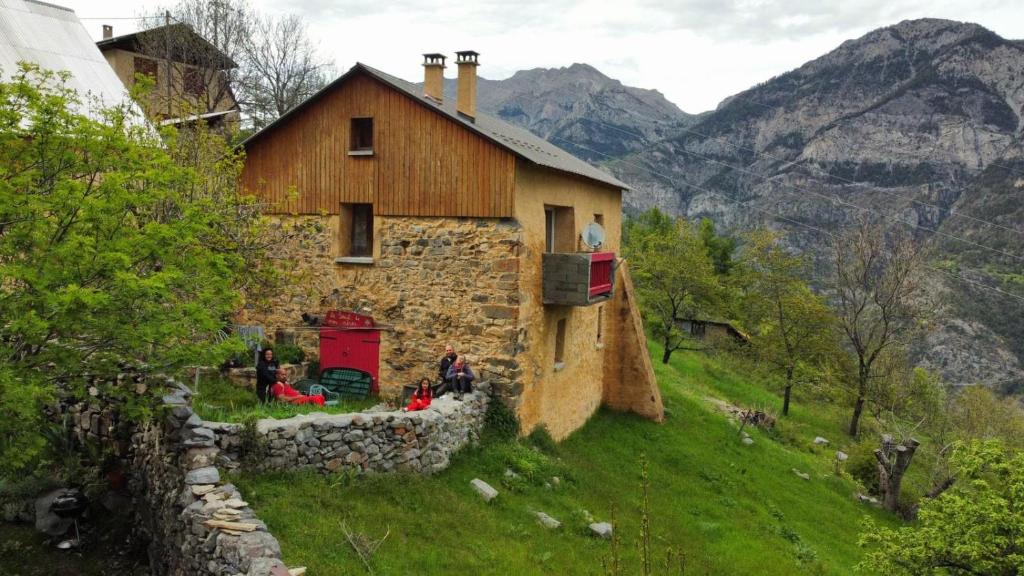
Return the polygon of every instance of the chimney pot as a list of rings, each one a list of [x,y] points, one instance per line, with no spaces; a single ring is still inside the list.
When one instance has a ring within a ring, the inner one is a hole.
[[[457,103],[456,108],[457,112],[471,120],[475,120],[476,112],[477,72],[479,54],[474,51],[460,51],[455,53],[458,70]]]
[[[113,29],[112,25],[102,24],[103,39],[109,39],[113,37]]]
[[[424,55],[424,95],[440,104],[443,100],[443,85],[445,64],[446,56],[439,53],[429,53]]]

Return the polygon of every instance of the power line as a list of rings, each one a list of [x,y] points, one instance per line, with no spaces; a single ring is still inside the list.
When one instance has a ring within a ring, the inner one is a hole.
[[[684,127],[675,127],[674,130],[696,135],[712,141],[716,141],[738,150],[743,150],[784,163],[778,170],[782,170],[791,166],[798,166],[810,168],[831,179],[856,186],[862,186],[862,183],[833,174],[814,164],[806,163],[800,159],[791,161],[764,151],[759,151],[753,148],[726,141],[724,136],[714,136]],[[1023,236],[1023,231],[963,213],[952,208],[947,208],[917,199],[909,195],[884,189],[878,189],[886,194],[904,199],[916,204],[941,211],[980,223],[981,223]],[[658,142],[647,139],[643,134],[627,130],[596,120],[588,118],[581,118],[581,120],[601,124],[644,139],[646,144],[657,144]],[[832,134],[825,134],[826,138],[833,139]],[[929,157],[935,154],[936,146]],[[899,150],[905,152],[909,150]]]
[[[575,143],[560,137],[552,137],[587,151],[601,155],[613,161],[625,163],[665,179],[675,185],[681,184],[724,199],[729,202],[748,207],[771,216],[814,231],[826,235],[833,240],[838,238],[836,234],[818,227],[792,219],[777,213],[754,206],[747,205],[751,201],[744,202],[687,182],[677,182],[671,177],[654,170]],[[1003,290],[996,287],[990,286],[930,265],[925,266],[930,269],[975,286],[986,289],[1017,300],[1024,305],[1024,297]],[[795,194],[795,192],[783,190],[784,193]]]
[[[1024,257],[960,237],[937,229],[919,225],[905,220],[895,218],[894,221],[914,228],[926,231],[979,248],[984,249],[1024,262]],[[873,208],[861,206],[842,199],[817,192],[806,188],[791,184],[790,186],[807,193],[824,199],[835,204],[841,204],[865,212],[872,212],[879,215],[883,220],[887,219],[885,214]],[[759,178],[768,182],[772,182],[772,178],[768,176],[723,162],[698,153],[692,152],[684,149],[679,151],[685,154],[691,155],[706,161],[752,176]],[[632,134],[626,130],[607,124],[608,127]]]
[[[779,106],[773,106],[749,99],[738,95],[730,96],[730,100],[737,100],[760,106],[765,109],[772,110],[777,110]],[[1011,173],[1020,176],[1024,176],[1024,171],[992,161],[988,165],[1002,168]],[[825,127],[834,127],[839,125],[834,123],[846,119],[842,116],[838,116],[826,124]],[[900,151],[912,154],[914,153],[907,149],[903,149],[896,147],[890,147],[890,150]],[[830,139],[835,142],[834,137],[827,133],[822,133],[823,136]],[[966,125],[964,121],[961,126]]]

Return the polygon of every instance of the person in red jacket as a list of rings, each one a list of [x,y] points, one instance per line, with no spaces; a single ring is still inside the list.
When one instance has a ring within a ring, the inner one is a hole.
[[[430,384],[429,378],[422,378],[418,385],[417,390],[413,393],[409,405],[402,410],[406,412],[423,410],[430,406],[433,395]]]
[[[279,369],[276,373],[277,380],[270,388],[270,395],[276,400],[290,403],[298,405],[308,404],[312,403],[323,407],[325,403],[323,395],[304,395],[292,387],[287,381],[287,372]]]

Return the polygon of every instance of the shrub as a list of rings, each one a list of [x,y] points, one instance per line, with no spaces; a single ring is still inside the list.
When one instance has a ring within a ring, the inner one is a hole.
[[[881,493],[876,459],[873,452],[878,446],[877,441],[869,440],[864,440],[854,445],[850,450],[848,459],[845,465],[845,469],[855,480],[859,482],[868,493],[877,495]]]
[[[557,445],[551,436],[546,426],[542,424],[534,429],[526,438],[528,444],[547,454],[555,454],[557,451]]]
[[[273,346],[275,358],[282,364],[298,364],[304,361],[306,357],[304,350],[296,345],[283,345]]]
[[[243,466],[248,469],[255,469],[258,464],[264,459],[268,450],[267,441],[258,431],[257,424],[260,418],[259,414],[254,412],[245,415],[242,419],[242,427],[239,433],[239,455]]]
[[[520,425],[519,420],[513,411],[500,398],[495,396],[490,401],[485,417],[484,434],[497,440],[513,440],[519,437]]]

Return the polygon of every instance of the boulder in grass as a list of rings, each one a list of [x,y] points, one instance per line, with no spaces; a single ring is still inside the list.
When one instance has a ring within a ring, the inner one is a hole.
[[[844,462],[845,461],[849,458],[848,454],[842,451],[837,451],[835,457],[836,460],[840,462]]]
[[[599,523],[591,523],[589,526],[591,533],[595,536],[605,539],[611,539],[613,534],[613,528],[611,524],[607,522],[601,522]]]
[[[478,479],[473,479],[470,483],[474,489],[485,501],[489,502],[498,496],[498,491],[482,480]]]
[[[792,471],[793,473],[804,480],[805,480],[809,481],[811,478],[809,473],[805,473],[800,471],[800,470],[793,468]]]
[[[748,437],[744,437],[741,442],[745,445],[751,445],[755,442],[752,438]]]
[[[828,445],[830,441],[820,436],[818,436],[814,438],[813,443],[816,445]]]

